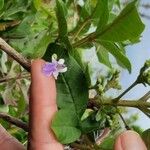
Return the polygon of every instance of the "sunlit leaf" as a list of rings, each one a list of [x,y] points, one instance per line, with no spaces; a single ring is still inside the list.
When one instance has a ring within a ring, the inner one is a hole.
[[[98,19],[99,19],[97,27],[97,32],[103,31],[102,30],[107,23],[108,21],[109,15],[108,4],[108,0],[98,0],[96,10],[93,12],[95,12],[93,16],[94,18],[96,14]]]
[[[109,25],[105,28],[104,29],[103,31],[96,33],[97,38],[99,38],[100,40],[115,41],[113,42],[123,41],[127,40],[134,39],[140,35],[143,31],[144,29],[144,25],[141,20],[137,11],[137,9],[135,5],[135,1],[130,3],[122,10],[122,11],[118,17]]]
[[[103,46],[99,45],[97,49],[97,55],[100,62],[111,68],[112,66],[109,59],[109,53],[108,52]]]
[[[37,10],[39,10],[42,4],[42,0],[33,0],[34,5]]]
[[[131,64],[128,58],[123,53],[115,43],[107,42],[102,41],[104,42],[102,42],[101,40],[100,45],[102,46],[102,50],[105,50],[111,53],[124,67],[128,69],[129,72],[131,72]]]

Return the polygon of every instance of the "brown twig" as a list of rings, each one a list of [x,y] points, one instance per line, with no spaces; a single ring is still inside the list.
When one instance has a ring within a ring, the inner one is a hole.
[[[0,49],[1,49],[5,52],[11,57],[15,60],[24,68],[28,71],[30,72],[31,64],[30,60],[29,60],[23,56],[19,53],[13,48],[8,44],[1,38],[0,39]]]
[[[28,132],[29,129],[27,124],[20,120],[16,118],[4,113],[0,113],[0,118],[8,122],[13,124],[14,125],[15,125],[20,128],[27,132]]]
[[[14,80],[17,80],[25,78],[29,78],[31,76],[28,74],[24,74],[22,75],[17,76],[15,77],[6,77],[0,78],[0,83],[8,82],[8,81],[16,79]]]

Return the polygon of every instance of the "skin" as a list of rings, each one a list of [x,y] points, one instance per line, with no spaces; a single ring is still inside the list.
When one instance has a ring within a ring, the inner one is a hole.
[[[55,79],[52,77],[48,77],[44,76],[41,70],[43,65],[45,62],[42,60],[36,60],[32,62],[31,69],[31,78],[32,82],[31,87],[31,94],[29,104],[30,115],[29,116],[29,125],[30,127],[28,145],[28,150],[63,150],[63,145],[60,144],[57,140],[52,130],[50,130],[50,125],[53,117],[57,110],[56,97],[56,90]],[[143,142],[138,134],[132,131],[126,131],[117,137],[114,148],[116,150],[147,150]],[[0,127],[0,150],[24,150],[26,149],[1,126]]]

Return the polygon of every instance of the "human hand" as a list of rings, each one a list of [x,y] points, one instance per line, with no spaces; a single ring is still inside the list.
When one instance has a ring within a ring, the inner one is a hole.
[[[54,115],[57,110],[56,99],[56,92],[55,79],[52,77],[46,77],[42,72],[42,67],[45,62],[42,60],[36,60],[32,62],[31,71],[31,81],[32,79],[31,87],[31,93],[29,103],[29,130],[28,150],[63,150],[63,146],[57,141],[50,127],[51,122]],[[1,126],[0,127],[0,150],[23,150],[25,149],[20,143],[7,133],[5,129]]]
[[[31,77],[32,81],[31,88],[31,97],[29,103],[30,112],[29,119],[29,126],[30,130],[29,133],[28,150],[63,150],[63,146],[57,141],[54,134],[52,130],[50,130],[50,125],[53,117],[57,110],[56,99],[56,92],[55,79],[52,77],[48,77],[44,76],[41,70],[42,67],[45,62],[42,60],[37,60],[32,62],[31,71]],[[143,142],[139,136],[139,135],[132,131],[127,131],[123,133],[117,138],[117,139],[115,143],[115,150],[146,150],[146,148]],[[6,131],[1,125],[0,127],[0,150],[25,150],[25,148],[19,142],[6,132]]]

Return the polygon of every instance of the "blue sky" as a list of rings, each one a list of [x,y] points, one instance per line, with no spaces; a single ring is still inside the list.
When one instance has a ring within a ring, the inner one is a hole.
[[[141,67],[142,67],[145,61],[145,60],[150,59],[150,20],[144,18],[142,19],[145,25],[145,30],[142,35],[141,40],[141,42],[135,45],[127,47],[127,54],[132,64],[132,73],[130,74],[126,71],[123,72],[121,78],[123,89],[125,89],[130,85],[131,85],[137,76]],[[149,89],[150,91],[150,87],[145,88],[143,85],[139,85],[133,89],[126,95],[125,94],[124,98],[129,99],[137,99],[144,95]],[[130,109],[130,113],[134,113],[138,112],[139,114],[139,121],[136,123],[138,124],[144,129],[150,128],[150,119],[142,113],[141,112],[134,109]],[[147,10],[141,9],[141,12],[146,13],[144,14],[150,15],[150,10]],[[150,1],[148,0],[143,0],[144,3],[150,3]]]

